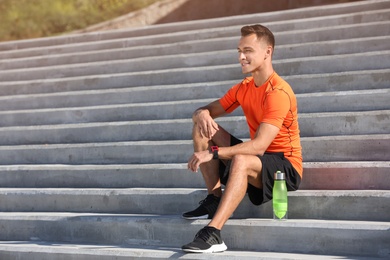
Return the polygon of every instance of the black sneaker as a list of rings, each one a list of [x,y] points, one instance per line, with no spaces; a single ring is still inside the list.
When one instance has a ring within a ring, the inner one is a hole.
[[[182,215],[183,218],[192,220],[197,219],[212,219],[218,207],[220,200],[220,198],[213,195],[214,194],[209,194],[205,199],[199,202],[200,206],[194,210],[192,211],[187,212]]]
[[[220,230],[217,229],[213,227],[206,226],[198,232],[195,236],[194,241],[186,245],[182,246],[182,250],[186,252],[199,253],[214,253],[226,251],[227,247],[223,241],[220,234]]]

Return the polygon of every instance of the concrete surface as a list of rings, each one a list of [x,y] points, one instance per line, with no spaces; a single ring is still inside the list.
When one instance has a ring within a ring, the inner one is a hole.
[[[297,94],[304,160],[304,175],[300,191],[290,193],[290,220],[283,222],[271,221],[271,203],[252,208],[246,198],[221,233],[230,250],[226,253],[209,257],[228,259],[343,259],[389,258],[390,230],[389,201],[390,179],[389,33],[390,1],[374,0],[335,5],[150,26],[143,28],[70,35],[0,44],[0,214],[0,259],[19,259],[60,259],[181,258],[186,259],[208,257],[201,255],[183,255],[177,248],[192,240],[194,233],[208,221],[186,221],[180,218],[180,212],[193,208],[206,195],[200,174],[190,173],[185,164],[192,151],[190,115],[194,109],[219,97],[231,86],[242,79],[235,51],[239,28],[244,24],[261,21],[276,32],[275,68],[291,85]],[[217,121],[242,139],[248,137],[246,123],[240,111]]]

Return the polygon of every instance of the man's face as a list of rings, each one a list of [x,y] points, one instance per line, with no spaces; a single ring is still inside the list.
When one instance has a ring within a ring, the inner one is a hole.
[[[263,40],[258,40],[256,34],[252,34],[247,36],[241,37],[238,46],[239,61],[241,65],[243,74],[252,73],[261,70],[264,66],[266,59],[270,59],[270,51],[272,51],[272,47],[268,46]]]

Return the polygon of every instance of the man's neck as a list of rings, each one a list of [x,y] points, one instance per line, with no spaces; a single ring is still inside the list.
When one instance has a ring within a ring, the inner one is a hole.
[[[274,72],[273,67],[271,66],[266,69],[264,69],[260,71],[256,71],[252,73],[252,76],[254,80],[256,86],[259,87],[263,85],[270,77]]]

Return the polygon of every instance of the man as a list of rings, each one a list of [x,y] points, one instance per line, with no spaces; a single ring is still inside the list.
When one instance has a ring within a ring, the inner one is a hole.
[[[244,26],[241,30],[241,36],[238,46],[238,55],[243,74],[251,73],[251,77],[247,77],[240,83],[232,87],[222,98],[196,110],[193,115],[193,130],[194,154],[188,159],[188,169],[196,173],[200,167],[209,194],[206,199],[200,202],[200,206],[194,210],[183,214],[183,218],[192,219],[207,218],[211,219],[208,225],[199,231],[196,235],[194,241],[183,246],[182,250],[188,252],[221,252],[227,249],[219,232],[247,193],[250,200],[254,205],[260,205],[272,199],[273,175],[278,169],[285,173],[288,190],[293,191],[298,189],[303,171],[297,111],[297,103],[295,95],[290,86],[273,70],[272,61],[275,40],[271,30],[261,25]],[[249,127],[250,141],[243,142],[230,134],[215,122],[214,119],[231,112],[241,105]],[[226,185],[222,194],[221,184]]]

